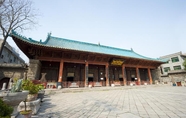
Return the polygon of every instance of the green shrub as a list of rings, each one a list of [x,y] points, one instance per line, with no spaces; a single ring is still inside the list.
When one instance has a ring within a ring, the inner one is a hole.
[[[7,104],[4,103],[2,99],[0,99],[0,118],[10,118],[13,111],[13,108],[12,107],[7,105]]]
[[[29,92],[29,94],[37,94],[40,90],[44,89],[44,88],[42,84],[35,84],[30,80],[23,80],[22,85],[22,89],[24,90],[28,90]]]

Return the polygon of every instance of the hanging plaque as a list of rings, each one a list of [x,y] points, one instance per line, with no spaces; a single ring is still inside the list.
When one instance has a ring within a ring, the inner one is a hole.
[[[114,59],[111,61],[111,65],[117,65],[121,66],[124,62],[124,60],[120,59]]]

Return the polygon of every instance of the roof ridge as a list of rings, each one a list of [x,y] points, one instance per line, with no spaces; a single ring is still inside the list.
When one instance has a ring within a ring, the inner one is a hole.
[[[144,56],[133,51],[133,53],[134,53],[140,56],[151,60],[155,60],[157,58],[152,58]]]
[[[114,47],[110,46],[103,45],[92,43],[91,43],[80,41],[69,39],[56,37],[54,36],[49,36],[51,37],[59,40],[60,39],[66,40],[69,41],[78,43],[91,45],[103,47],[107,48],[120,50],[125,51],[133,51],[131,50],[130,50],[119,48]]]

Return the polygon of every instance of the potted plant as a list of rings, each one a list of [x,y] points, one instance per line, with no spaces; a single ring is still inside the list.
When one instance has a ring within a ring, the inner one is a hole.
[[[38,93],[38,97],[36,97],[41,99],[41,102],[44,97],[45,91],[44,89],[46,88],[46,84],[42,83],[44,82],[40,80],[32,80],[32,81],[35,85],[39,84],[39,89],[40,89]]]
[[[12,107],[8,105],[4,102],[2,101],[4,100],[0,99],[0,118],[10,118],[13,111],[13,108]]]
[[[26,118],[31,118],[32,112],[32,110],[27,110],[26,102],[26,98],[23,102],[24,102],[24,110],[19,112],[21,113],[20,114],[24,116]]]
[[[5,91],[1,92],[4,93],[0,95],[0,97],[2,97],[4,102],[9,105],[14,106],[18,105],[19,103],[25,99],[28,94],[28,90],[27,92],[22,92],[22,87],[21,89],[22,83],[22,79],[17,79],[13,80],[15,81],[12,86],[11,91]]]
[[[44,88],[42,84],[35,84],[30,80],[23,80],[22,87],[23,90],[28,90],[29,92],[29,94],[27,96],[27,100],[25,101],[31,101],[36,100],[37,96],[38,96],[38,92]]]

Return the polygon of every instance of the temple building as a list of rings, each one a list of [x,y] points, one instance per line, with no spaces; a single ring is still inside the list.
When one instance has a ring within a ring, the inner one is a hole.
[[[157,59],[151,58],[146,57],[138,54],[132,50],[129,50],[112,47],[100,45],[101,44],[94,44],[72,40],[62,38],[54,37],[49,34],[47,38],[44,42],[31,39],[20,35],[13,30],[10,35],[13,39],[17,45],[30,60],[30,63],[27,75],[27,78],[32,79],[46,79],[48,87],[52,87],[54,88],[60,86],[64,88],[73,87],[86,87],[90,86],[94,87],[99,86],[107,86],[116,85],[120,86],[131,85],[135,85],[152,84],[154,79],[153,74],[159,65],[160,66],[164,62]]]

